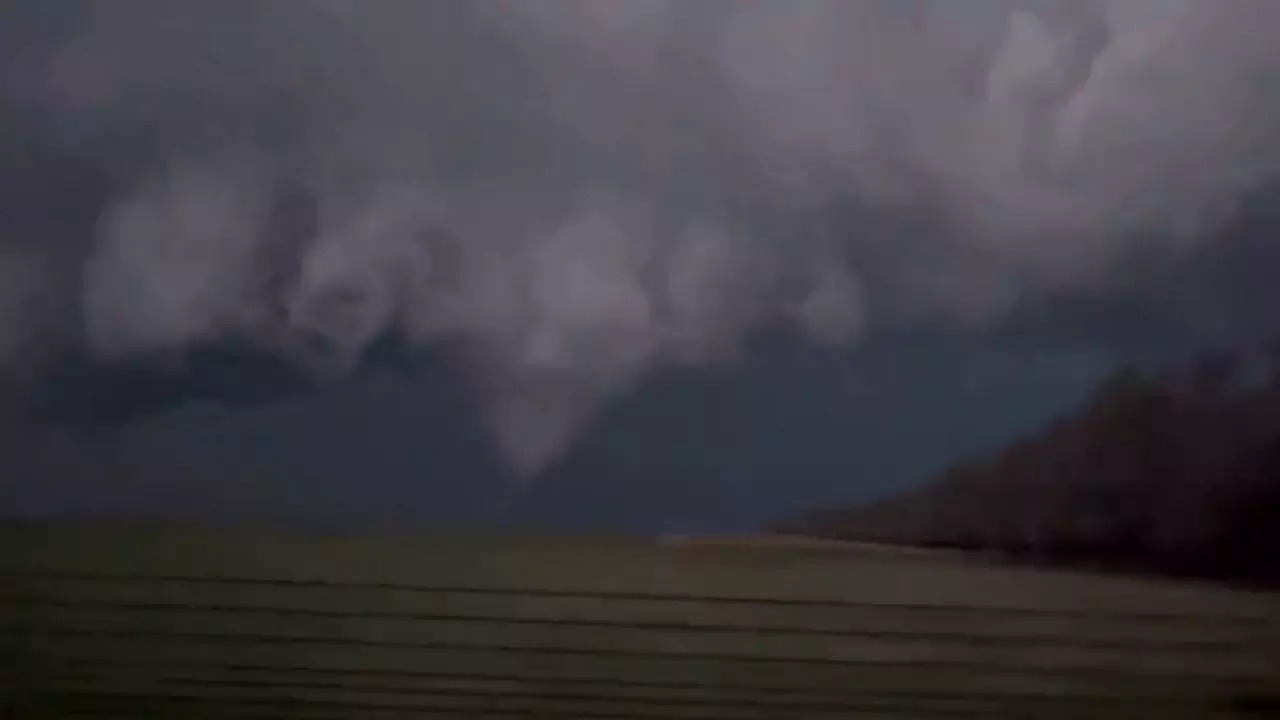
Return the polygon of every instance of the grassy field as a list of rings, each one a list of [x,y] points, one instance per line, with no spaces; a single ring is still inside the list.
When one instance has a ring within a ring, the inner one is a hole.
[[[1191,584],[997,567],[959,555],[835,543],[753,538],[633,540],[572,538],[349,537],[95,524],[14,523],[0,528],[0,560],[4,669],[15,681],[14,707],[31,717],[419,718],[428,717],[661,718],[1152,717],[1265,717],[1266,698],[1280,699],[1280,598]]]

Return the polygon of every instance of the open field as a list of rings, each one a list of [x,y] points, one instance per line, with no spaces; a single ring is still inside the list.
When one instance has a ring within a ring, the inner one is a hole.
[[[15,523],[0,528],[0,608],[3,668],[22,692],[12,696],[21,717],[403,718],[446,717],[781,719],[964,717],[1264,717],[1244,713],[1280,699],[1280,597],[1180,583],[999,567],[949,553],[905,552],[880,547],[751,538],[638,540],[324,536],[94,524]]]
[[[719,548],[725,549],[740,548],[754,548],[759,550],[784,549],[793,553],[820,554],[853,554],[863,556],[874,554],[880,557],[927,557],[939,560],[952,559],[975,559],[977,554],[939,548],[931,548],[860,541],[840,540],[781,534],[763,534],[757,535],[723,536],[688,536],[674,535],[658,537],[658,544],[665,547],[684,550]]]

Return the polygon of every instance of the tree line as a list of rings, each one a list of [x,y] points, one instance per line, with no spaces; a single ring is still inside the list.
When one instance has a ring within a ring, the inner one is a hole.
[[[1132,365],[1120,368],[1104,380],[1078,410],[988,456],[961,463],[919,489],[866,506],[815,513],[777,525],[779,531],[837,538],[946,547],[989,552],[1018,561],[1194,576],[1253,583],[1280,583],[1280,356],[1280,346],[1264,352],[1209,352],[1180,372],[1156,373]]]

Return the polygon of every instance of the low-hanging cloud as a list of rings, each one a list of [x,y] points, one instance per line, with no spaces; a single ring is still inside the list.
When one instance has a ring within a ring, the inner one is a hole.
[[[716,362],[753,326],[789,318],[818,343],[848,344],[871,328],[921,320],[987,327],[1028,297],[1091,281],[1154,232],[1180,253],[1244,190],[1280,168],[1271,85],[1280,60],[1270,36],[1280,25],[1280,6],[1268,0],[474,0],[469,2],[272,0],[253,3],[141,0],[125,4],[45,0],[40,9],[6,10],[9,27],[31,31],[3,56],[3,101],[13,145],[39,146],[65,164],[47,188],[92,187],[82,198],[52,197],[36,206],[90,207],[90,222],[53,224],[35,207],[15,208],[1,248],[7,277],[77,277],[57,301],[74,321],[38,323],[24,310],[41,291],[39,283],[5,283],[0,347],[14,363],[33,344],[76,346],[106,356],[145,355],[222,341],[252,342],[282,354],[319,377],[348,373],[377,338],[393,333],[418,344],[463,337],[474,394],[510,462],[526,475],[552,459],[600,404],[654,364]],[[32,172],[15,164],[2,178],[12,198]],[[934,217],[903,232],[902,218]]]

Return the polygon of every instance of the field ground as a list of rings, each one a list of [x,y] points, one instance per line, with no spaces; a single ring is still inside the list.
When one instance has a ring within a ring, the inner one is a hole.
[[[1280,596],[1193,584],[1001,567],[958,554],[781,538],[663,538],[656,541],[574,538],[305,536],[281,533],[82,523],[9,523],[0,531],[0,619],[0,671],[15,679],[11,704],[20,717],[339,718],[682,718],[686,720],[973,717],[1271,717],[1280,699]]]

